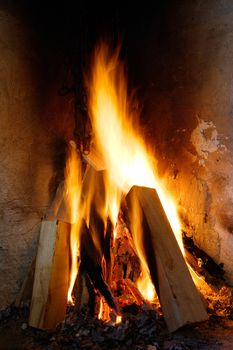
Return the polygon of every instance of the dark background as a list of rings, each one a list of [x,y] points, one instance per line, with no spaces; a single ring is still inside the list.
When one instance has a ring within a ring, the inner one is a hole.
[[[131,2],[111,1],[107,2],[99,1],[39,1],[21,0],[20,2],[12,1],[12,10],[22,14],[25,20],[36,34],[41,45],[48,50],[52,50],[67,57],[73,57],[77,64],[85,65],[96,42],[101,38],[107,38],[115,47],[120,41],[122,45],[122,49],[121,53],[127,65],[130,78],[134,80],[136,85],[140,85],[147,70],[152,61],[148,62],[148,57],[151,57],[156,40],[164,36],[164,28],[166,27],[164,15],[168,13],[167,9],[170,8],[169,1],[137,2],[129,1]],[[9,1],[6,2],[9,9]]]
[[[141,122],[142,130],[148,142],[154,150],[156,157],[161,159],[160,165],[162,165],[164,157],[173,159],[177,149],[190,138],[189,134],[176,138],[175,130],[187,127],[191,130],[193,120],[186,119],[193,102],[191,97],[185,97],[187,89],[187,75],[185,70],[187,65],[191,65],[191,61],[185,62],[186,38],[182,31],[182,27],[186,20],[185,14],[197,5],[198,1],[167,0],[159,1],[129,2],[115,1],[111,2],[95,1],[35,1],[23,0],[19,2],[15,0],[10,1],[4,0],[0,6],[5,6],[14,13],[21,16],[25,24],[30,28],[32,37],[32,45],[39,46],[43,64],[39,68],[44,70],[45,79],[52,74],[60,76],[60,86],[56,86],[57,90],[62,87],[66,78],[67,67],[71,67],[76,80],[75,84],[82,85],[83,72],[87,70],[91,55],[96,43],[102,38],[107,38],[114,49],[121,42],[121,57],[126,65],[130,92],[134,90],[138,99],[141,112]],[[49,95],[49,91],[44,91],[45,98]],[[179,69],[182,65],[185,69]],[[164,164],[168,164],[166,159]]]

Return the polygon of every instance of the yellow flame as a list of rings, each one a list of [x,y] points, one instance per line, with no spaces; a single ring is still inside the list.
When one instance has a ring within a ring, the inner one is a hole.
[[[98,315],[98,319],[101,319],[103,314],[103,301],[101,296],[100,300],[99,311]]]
[[[135,121],[138,117],[132,107],[132,99],[128,98],[127,87],[127,80],[124,71],[124,66],[119,60],[119,49],[113,54],[111,54],[108,47],[105,43],[101,43],[95,50],[94,59],[91,75],[87,80],[87,85],[89,92],[89,110],[95,137],[95,145],[102,155],[112,184],[121,190],[125,195],[133,185],[144,186],[156,189],[162,203],[164,209],[181,248],[183,251],[180,226],[175,204],[170,195],[166,192],[162,182],[156,174],[156,163],[146,146],[142,138],[136,130]],[[139,253],[141,250],[139,243],[137,248],[142,264],[142,278],[150,281],[147,265],[144,261],[143,252]],[[116,218],[120,203],[120,195],[117,200],[109,201],[110,209],[114,218]],[[146,290],[151,287],[152,283],[147,282]],[[138,241],[135,237],[134,241]]]
[[[68,199],[68,205],[70,209],[70,214],[71,218],[70,220],[71,224],[70,237],[71,259],[71,264],[70,279],[67,298],[68,302],[72,302],[72,292],[75,281],[78,271],[78,264],[79,238],[80,220],[78,220],[80,217],[81,189],[81,162],[76,149],[73,144],[69,144],[68,157],[66,162],[65,175],[65,182],[64,186],[66,195]]]
[[[149,301],[153,301],[155,298],[155,291],[153,283],[151,281],[149,273],[146,267],[144,267],[138,280],[137,281],[137,287],[140,292],[145,299]]]
[[[122,316],[118,316],[117,315],[115,324],[120,324],[122,321]]]
[[[131,230],[133,237],[133,241],[135,245],[136,250],[141,262],[141,274],[139,278],[136,283],[139,290],[142,295],[146,300],[150,301],[154,300],[155,296],[155,291],[153,283],[151,281],[149,270],[147,264],[143,247],[143,241],[142,243],[143,238],[142,234],[143,230],[142,225],[142,212],[140,208],[139,204],[136,198],[131,198],[132,203],[132,207],[129,214],[130,214]]]

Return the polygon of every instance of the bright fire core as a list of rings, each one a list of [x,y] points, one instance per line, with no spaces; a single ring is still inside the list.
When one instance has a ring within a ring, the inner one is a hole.
[[[127,89],[127,81],[123,64],[119,61],[119,48],[113,55],[106,44],[102,43],[95,49],[94,58],[90,74],[86,79],[86,83],[88,92],[88,109],[92,125],[94,138],[93,142],[94,146],[101,155],[108,173],[108,180],[105,184],[106,196],[106,202],[101,213],[105,221],[108,215],[115,226],[120,206],[121,197],[126,195],[133,185],[155,188],[159,196],[165,211],[182,251],[181,230],[176,208],[174,201],[164,188],[163,183],[156,174],[156,161],[150,152],[147,148],[143,139],[138,132],[138,127],[136,123],[138,116],[133,108],[133,100],[129,97]],[[142,273],[138,282],[137,287],[145,298],[151,301],[154,297],[154,289],[143,253],[140,234],[140,217],[135,215],[132,232],[136,250],[141,263]],[[84,208],[81,204],[81,195],[79,192],[78,197],[79,204],[77,206],[77,195],[74,200],[74,204],[84,216],[88,223],[89,207],[86,203]],[[72,235],[72,239],[75,243],[73,250],[73,261],[77,260],[77,248],[79,245]],[[71,282],[70,291],[72,289],[75,277],[70,277]],[[78,171],[70,167],[69,172]],[[74,270],[77,275],[77,266]],[[76,231],[76,237],[80,236]],[[81,187],[81,183],[77,185]]]

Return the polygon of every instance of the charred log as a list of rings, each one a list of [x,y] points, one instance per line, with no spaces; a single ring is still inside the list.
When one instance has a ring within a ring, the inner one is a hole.
[[[188,237],[183,232],[183,239],[185,250],[185,255],[186,259],[193,268],[199,275],[204,277],[205,281],[209,284],[214,286],[219,287],[225,282],[224,275],[223,264],[216,264],[213,259],[206,254],[206,253],[196,246],[192,239]]]
[[[96,248],[95,244],[94,244],[92,236],[91,236],[84,220],[83,220],[80,245],[81,257],[82,268],[87,274],[89,278],[95,289],[99,291],[102,296],[104,297],[110,308],[112,308],[116,313],[118,310],[116,303],[112,294],[108,286],[103,277],[103,273],[101,263],[102,257]]]

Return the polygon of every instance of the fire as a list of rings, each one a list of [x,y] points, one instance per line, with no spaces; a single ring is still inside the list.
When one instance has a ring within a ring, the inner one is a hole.
[[[80,219],[79,221],[81,206],[80,208],[81,200],[81,162],[74,144],[70,143],[68,151],[68,158],[66,163],[65,176],[65,182],[64,186],[68,204],[70,208],[70,217],[71,227],[70,236],[71,258],[71,265],[70,280],[67,299],[68,299],[68,302],[72,302],[72,296],[71,296],[73,288],[78,271],[78,264],[77,259],[79,247],[79,233]]]
[[[91,75],[87,80],[87,85],[89,93],[89,111],[92,123],[95,145],[102,155],[111,180],[111,184],[119,189],[125,194],[135,185],[148,187],[156,189],[173,230],[176,235],[179,244],[182,250],[182,245],[180,225],[179,220],[174,202],[165,190],[161,180],[156,175],[156,162],[142,138],[137,131],[137,126],[134,121],[138,119],[138,115],[132,107],[132,99],[128,97],[127,86],[127,81],[124,70],[124,66],[119,59],[119,49],[112,55],[106,43],[102,43],[95,49],[94,60],[92,67]],[[148,273],[148,269],[140,241],[140,224],[133,220],[136,228],[133,231],[135,245],[142,264],[142,275],[138,284],[141,291],[145,298],[150,299],[154,297],[154,289]],[[116,219],[120,204],[120,195],[117,199],[113,196],[110,202],[110,212],[116,213],[113,215]]]
[[[78,271],[78,259],[80,244],[80,230],[82,218],[90,229],[92,210],[105,227],[110,218],[114,235],[122,197],[126,195],[133,185],[155,188],[158,194],[181,249],[183,250],[180,225],[174,201],[166,191],[164,184],[157,174],[156,161],[138,131],[138,126],[135,121],[139,118],[133,107],[133,99],[128,97],[127,82],[123,65],[119,59],[119,49],[112,55],[107,45],[102,42],[96,49],[91,74],[86,81],[88,92],[88,107],[93,129],[95,147],[102,156],[107,172],[101,175],[96,173],[91,167],[88,168],[82,181],[81,172],[81,162],[75,147],[70,146],[66,169],[65,189],[69,202],[71,214],[71,228],[70,243],[72,255],[72,260],[68,300],[72,301],[71,294]],[[139,210],[133,205],[131,216],[133,241],[141,263],[141,275],[137,282],[137,287],[146,300],[154,300],[155,290],[150,275],[143,248],[142,225],[142,220]],[[97,253],[101,257],[103,253],[103,248],[101,244],[102,237],[93,229],[92,237]],[[105,304],[101,297],[100,303],[99,318],[106,317]],[[104,267],[104,260],[101,265]]]
[[[119,324],[122,322],[122,316],[117,316],[116,318],[116,322],[114,323]]]
[[[98,319],[101,319],[103,315],[103,301],[101,296],[100,300],[100,304],[99,308]]]
[[[155,290],[152,282],[151,282],[149,270],[147,264],[143,247],[143,238],[142,234],[143,230],[142,219],[142,213],[140,209],[139,205],[137,201],[133,200],[132,207],[130,211],[130,215],[131,229],[136,250],[141,262],[141,274],[137,282],[137,286],[139,290],[145,299],[149,301],[153,301],[155,297]]]
[[[151,281],[149,272],[146,266],[143,269],[142,267],[142,272],[137,282],[137,285],[138,289],[146,300],[151,301],[153,301],[155,298],[155,291],[153,283]]]

